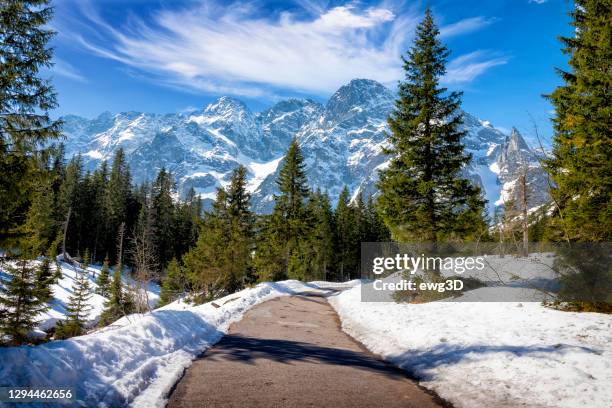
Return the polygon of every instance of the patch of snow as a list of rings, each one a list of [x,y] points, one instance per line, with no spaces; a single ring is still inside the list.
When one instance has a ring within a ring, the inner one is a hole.
[[[603,314],[562,312],[546,308],[536,302],[436,302],[421,304],[374,303],[361,301],[361,288],[357,286],[328,299],[341,318],[343,330],[365,345],[370,350],[403,369],[419,380],[421,385],[434,391],[457,407],[528,406],[569,407],[612,407],[612,332],[612,316]]]

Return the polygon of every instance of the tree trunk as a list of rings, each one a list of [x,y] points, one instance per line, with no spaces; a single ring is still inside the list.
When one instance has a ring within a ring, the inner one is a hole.
[[[69,207],[69,208],[66,219],[64,225],[63,232],[62,253],[62,254],[64,261],[67,261],[66,254],[66,243],[67,231],[72,210],[72,207]]]
[[[522,215],[523,249],[522,247],[523,256],[527,257],[529,254],[528,239],[529,241],[528,228],[528,219],[527,188],[526,177],[527,169],[521,176],[519,180],[521,187],[522,197],[521,195],[522,207]]]

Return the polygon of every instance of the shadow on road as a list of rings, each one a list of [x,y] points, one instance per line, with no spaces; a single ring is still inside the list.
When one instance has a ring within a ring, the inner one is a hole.
[[[228,334],[210,351],[201,356],[211,360],[224,359],[232,361],[238,361],[248,364],[253,364],[258,359],[269,359],[286,364],[290,364],[295,361],[309,362],[319,364],[350,366],[381,373],[394,378],[405,378],[406,374],[400,370],[370,357],[366,354],[349,350],[319,346],[314,344],[287,340],[253,338],[235,334]]]

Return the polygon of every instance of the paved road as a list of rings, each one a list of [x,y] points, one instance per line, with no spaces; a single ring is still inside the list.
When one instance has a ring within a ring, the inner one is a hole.
[[[337,315],[324,298],[294,296],[274,299],[261,304],[250,310],[241,321],[231,326],[229,333],[223,339],[194,362],[177,385],[170,397],[168,407],[365,407],[437,407],[441,405],[431,396],[405,377],[402,372],[380,361],[340,330]]]

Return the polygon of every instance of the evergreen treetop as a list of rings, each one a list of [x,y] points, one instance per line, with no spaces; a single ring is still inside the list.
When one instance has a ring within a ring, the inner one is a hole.
[[[417,27],[414,43],[403,60],[406,79],[399,84],[399,96],[388,121],[391,132],[388,136],[391,146],[387,151],[392,157],[389,167],[380,173],[379,187],[381,194],[378,200],[382,217],[396,239],[402,241],[434,241],[450,238],[465,238],[475,230],[483,227],[483,222],[467,225],[463,222],[469,212],[481,218],[484,205],[479,189],[460,175],[462,167],[471,160],[469,154],[464,153],[461,138],[465,133],[458,128],[462,123],[459,92],[449,92],[438,84],[445,73],[445,65],[450,51],[439,41],[439,31],[428,8],[423,21]]]

